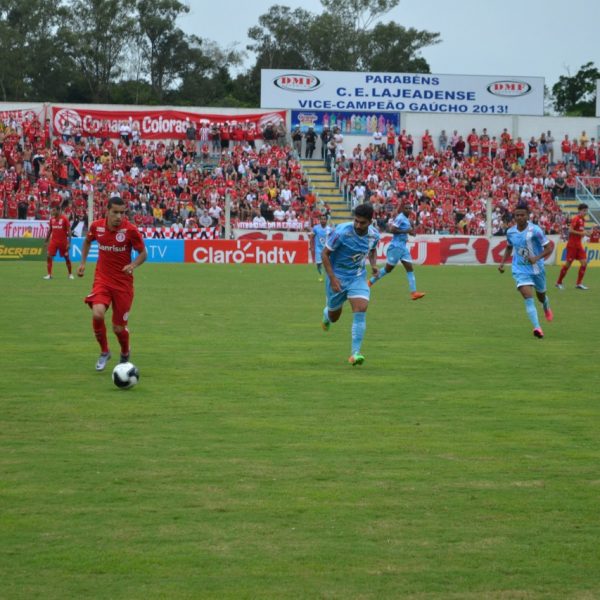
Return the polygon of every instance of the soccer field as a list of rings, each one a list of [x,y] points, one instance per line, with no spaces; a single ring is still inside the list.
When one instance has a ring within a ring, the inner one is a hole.
[[[558,271],[552,266],[547,277],[555,322],[542,324],[547,337],[536,341],[509,271],[502,276],[492,267],[416,267],[418,287],[428,296],[411,303],[404,274],[399,269],[373,287],[361,367],[350,367],[350,306],[327,334],[319,328],[325,293],[313,266],[145,265],[136,272],[136,297],[130,321],[133,362],[141,369],[141,382],[132,391],[117,390],[107,372],[94,372],[98,349],[91,327],[91,313],[82,300],[91,287],[93,267],[83,280],[67,281],[64,264],[55,264],[55,280],[43,281],[44,263],[1,264],[0,563],[0,597],[8,599],[335,598],[493,599],[600,598],[600,419],[598,353],[600,270],[587,269],[588,292],[574,290],[576,268],[571,270],[562,293],[552,287]],[[114,358],[119,353],[116,338],[108,333]]]

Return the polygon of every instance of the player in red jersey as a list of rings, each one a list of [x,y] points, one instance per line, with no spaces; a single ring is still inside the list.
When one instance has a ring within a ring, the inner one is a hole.
[[[84,300],[92,309],[92,321],[94,333],[101,349],[101,353],[96,364],[96,371],[102,371],[111,357],[107,337],[105,322],[105,312],[112,304],[112,318],[113,330],[118,339],[121,349],[120,362],[128,362],[130,351],[129,343],[128,318],[134,295],[132,271],[146,260],[147,252],[141,235],[137,228],[126,219],[125,214],[127,209],[124,201],[119,196],[113,196],[108,201],[106,217],[92,223],[83,244],[81,263],[77,271],[78,277],[83,277],[85,270],[87,257],[93,240],[98,242],[98,257],[92,291]],[[133,261],[131,256],[132,250],[139,251],[138,255]]]
[[[45,241],[45,245],[47,253],[47,275],[43,278],[47,280],[52,279],[53,263],[53,259],[57,252],[65,259],[69,279],[73,279],[71,262],[69,258],[69,251],[71,236],[71,230],[68,218],[63,214],[61,214],[59,204],[54,204],[51,209],[51,217],[49,221],[49,229]]]
[[[588,211],[588,205],[584,203],[578,204],[578,214],[572,218],[569,228],[569,235],[567,245],[566,261],[560,272],[559,277],[555,285],[558,289],[564,289],[563,280],[573,261],[578,260],[580,264],[576,285],[577,289],[585,290],[589,289],[582,282],[587,266],[587,257],[582,241],[585,234],[585,217]]]

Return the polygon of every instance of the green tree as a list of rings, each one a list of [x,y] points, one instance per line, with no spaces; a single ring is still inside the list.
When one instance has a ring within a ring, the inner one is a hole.
[[[5,58],[0,64],[0,92],[4,100],[52,100],[57,99],[66,92],[66,87],[73,72],[73,65],[66,57],[63,39],[57,35],[57,31],[64,25],[67,15],[66,9],[59,0],[0,0],[0,51]]]
[[[600,71],[595,67],[593,62],[588,62],[580,68],[578,72],[573,76],[561,76],[558,81],[552,88],[552,92],[554,100],[554,107],[559,113],[570,116],[595,116],[596,84],[596,80],[600,78]]]
[[[138,0],[137,4],[139,36],[137,41],[140,45],[142,55],[144,59],[145,70],[150,79],[150,85],[157,100],[162,101],[165,94],[186,64],[190,47],[186,36],[182,30],[176,26],[176,21],[179,16],[190,11],[188,7],[177,0]]]
[[[87,87],[90,101],[96,102],[109,101],[111,87],[124,71],[124,56],[126,48],[130,45],[134,32],[135,21],[133,17],[134,0],[72,0],[70,7],[70,12],[78,18],[71,19],[70,28],[64,28],[59,34],[67,40],[70,56],[80,69],[81,76]]]

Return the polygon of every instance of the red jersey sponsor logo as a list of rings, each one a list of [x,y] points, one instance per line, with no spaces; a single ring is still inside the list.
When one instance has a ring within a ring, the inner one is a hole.
[[[140,252],[145,248],[142,236],[136,227],[126,220],[118,230],[110,230],[106,225],[106,219],[93,222],[86,237],[89,242],[97,241],[99,250],[95,276],[95,280],[115,289],[121,289],[130,290],[133,284],[133,278],[130,274],[123,272],[123,268],[131,262],[133,249]],[[119,239],[123,240],[120,244]]]

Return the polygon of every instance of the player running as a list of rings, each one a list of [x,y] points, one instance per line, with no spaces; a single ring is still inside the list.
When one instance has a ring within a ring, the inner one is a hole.
[[[370,278],[368,283],[370,287],[393,270],[396,265],[401,262],[406,272],[411,296],[412,300],[417,300],[424,297],[425,293],[417,291],[415,274],[414,273],[411,255],[407,245],[409,235],[415,236],[414,227],[409,218],[412,208],[411,203],[405,202],[402,206],[402,210],[387,227],[388,231],[394,235],[388,249],[386,259],[386,264],[377,274]]]
[[[329,235],[333,230],[333,228],[327,224],[328,219],[326,215],[321,215],[318,224],[313,227],[310,233],[310,240],[311,252],[313,253],[314,259],[319,275],[319,282],[323,282],[322,271],[322,252],[325,246],[326,241]]]
[[[588,211],[588,205],[584,203],[578,204],[578,212],[571,221],[569,228],[569,233],[566,250],[566,261],[562,268],[555,286],[560,289],[564,289],[563,281],[574,260],[578,260],[580,264],[576,284],[576,289],[585,290],[589,288],[582,283],[587,267],[587,257],[585,249],[582,242],[585,235],[585,218]]]
[[[69,220],[65,215],[61,213],[59,204],[54,204],[51,208],[51,216],[49,222],[49,229],[45,241],[45,245],[47,253],[47,274],[42,279],[49,280],[53,278],[53,259],[57,252],[65,259],[69,279],[74,279],[72,272],[72,264],[69,257],[69,251],[71,240],[71,230]]]
[[[341,315],[343,304],[347,299],[350,303],[353,313],[351,355],[348,361],[353,366],[362,364],[365,359],[361,352],[361,347],[366,329],[366,312],[369,304],[370,292],[366,279],[366,260],[368,256],[373,274],[377,274],[376,257],[376,249],[380,236],[376,228],[371,226],[373,215],[373,208],[371,204],[365,203],[357,206],[354,212],[354,220],[337,226],[327,239],[322,255],[322,260],[326,275],[326,290],[327,304],[323,311],[322,326],[325,331],[329,330],[331,323],[337,322]]]
[[[512,253],[512,274],[518,289],[524,299],[526,312],[533,326],[533,335],[537,338],[543,338],[544,334],[541,328],[533,296],[534,290],[538,299],[542,303],[546,320],[553,321],[553,315],[546,292],[546,281],[544,265],[544,259],[552,253],[553,246],[539,226],[528,221],[529,213],[527,204],[521,203],[516,206],[514,213],[516,224],[507,231],[507,246],[498,269],[500,273],[504,273],[504,266]]]
[[[92,322],[95,336],[102,350],[95,367],[97,371],[103,371],[111,355],[108,344],[105,322],[105,312],[112,304],[112,318],[113,330],[121,347],[120,362],[128,362],[130,357],[129,334],[127,323],[134,296],[132,271],[146,260],[147,254],[142,237],[137,228],[125,218],[126,208],[125,202],[117,195],[108,200],[106,218],[93,222],[83,243],[81,263],[77,271],[78,277],[83,277],[87,258],[92,242],[97,240],[99,250],[92,291],[84,300],[92,310]],[[132,249],[140,253],[132,262],[131,255]]]

